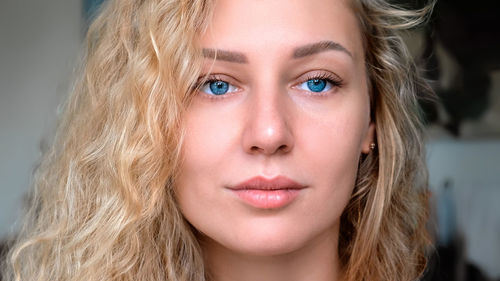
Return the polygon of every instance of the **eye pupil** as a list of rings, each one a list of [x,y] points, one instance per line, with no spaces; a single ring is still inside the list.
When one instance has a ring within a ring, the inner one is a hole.
[[[323,79],[311,79],[307,81],[307,85],[310,90],[314,92],[320,92],[324,90],[326,86],[326,81]]]
[[[213,94],[217,95],[221,95],[226,94],[229,88],[229,84],[227,82],[221,81],[212,81],[214,82],[210,82],[209,87]]]

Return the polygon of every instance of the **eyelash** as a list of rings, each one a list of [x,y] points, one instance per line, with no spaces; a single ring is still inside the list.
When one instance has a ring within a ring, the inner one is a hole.
[[[316,80],[314,79],[320,80],[324,80],[332,84],[332,87],[339,88],[340,88],[344,85],[343,80],[339,77],[335,75],[328,73],[321,73],[317,74],[308,74],[304,80],[298,84],[301,84],[310,80]]]
[[[305,90],[303,90],[313,95],[325,95],[326,92],[329,92],[336,89],[341,88],[344,86],[344,81],[339,77],[338,76],[328,72],[323,72],[321,73],[315,73],[309,74],[300,82],[296,84],[295,84],[294,88],[297,88],[308,81],[313,80],[324,80],[331,85],[331,88],[324,92],[316,92]]]

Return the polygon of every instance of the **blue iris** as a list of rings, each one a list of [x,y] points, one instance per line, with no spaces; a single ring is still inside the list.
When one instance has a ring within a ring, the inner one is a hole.
[[[229,83],[228,83],[224,81],[211,81],[213,82],[209,82],[209,85],[210,89],[214,95],[222,95],[227,93],[229,88]]]
[[[307,81],[307,87],[313,92],[321,92],[326,88],[327,84],[326,80],[324,79],[311,79]]]

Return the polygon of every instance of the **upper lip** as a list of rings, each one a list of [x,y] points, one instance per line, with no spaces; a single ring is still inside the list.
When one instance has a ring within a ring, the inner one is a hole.
[[[251,178],[240,183],[234,186],[230,187],[230,189],[237,190],[274,190],[295,189],[302,189],[307,187],[294,181],[284,176],[278,176],[271,178],[266,178],[262,176],[257,176],[252,178]]]

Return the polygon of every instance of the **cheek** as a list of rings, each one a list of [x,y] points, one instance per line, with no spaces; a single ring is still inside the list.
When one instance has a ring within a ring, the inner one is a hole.
[[[175,186],[177,199],[184,214],[188,217],[195,217],[207,210],[211,210],[215,207],[224,208],[224,202],[218,202],[219,206],[215,206],[213,200],[200,200],[200,198],[212,198],[214,190],[210,183],[218,183],[222,186],[225,182],[224,173],[231,164],[230,151],[234,150],[235,145],[237,145],[237,128],[234,120],[223,120],[220,112],[203,110],[194,106],[184,117],[183,124],[185,131],[181,153],[181,166],[177,177]],[[212,216],[212,220],[218,219]]]
[[[304,162],[309,157],[311,161],[322,164],[319,168],[323,168],[335,170],[343,169],[350,170],[357,166],[357,162],[361,153],[361,144],[368,128],[368,120],[361,111],[352,111],[350,114],[346,109],[319,117],[315,116],[308,120],[303,121],[307,124],[302,125],[299,135],[297,138],[298,145],[302,146],[304,150]],[[361,116],[356,117],[356,113],[360,113]]]
[[[310,137],[316,140],[305,147],[308,155],[317,155],[313,158],[309,157],[308,161],[310,169],[308,173],[310,178],[315,178],[316,189],[314,194],[311,194],[313,205],[309,205],[308,212],[310,217],[314,217],[318,224],[326,227],[330,225],[340,226],[340,217],[348,203],[351,197],[355,184],[360,154],[359,141],[357,137],[350,129],[352,122],[343,122],[340,121],[325,127],[320,125],[310,128],[309,133]]]
[[[301,166],[305,168],[304,174],[316,179],[323,186],[321,196],[326,196],[334,199],[327,201],[317,201],[326,204],[342,205],[345,205],[349,199],[355,184],[361,151],[361,144],[366,134],[369,120],[367,116],[364,112],[364,106],[352,107],[346,107],[350,110],[340,108],[327,114],[323,114],[319,116],[308,115],[310,118],[304,118],[300,133],[296,136],[297,145],[302,147],[302,151],[298,150]]]
[[[216,175],[220,170],[227,161],[227,152],[236,144],[235,131],[237,130],[233,123],[225,121],[215,114],[203,114],[203,111],[196,114],[188,114],[183,122],[186,129],[186,134],[183,142],[181,159],[183,159],[181,173],[189,177],[205,175]]]

